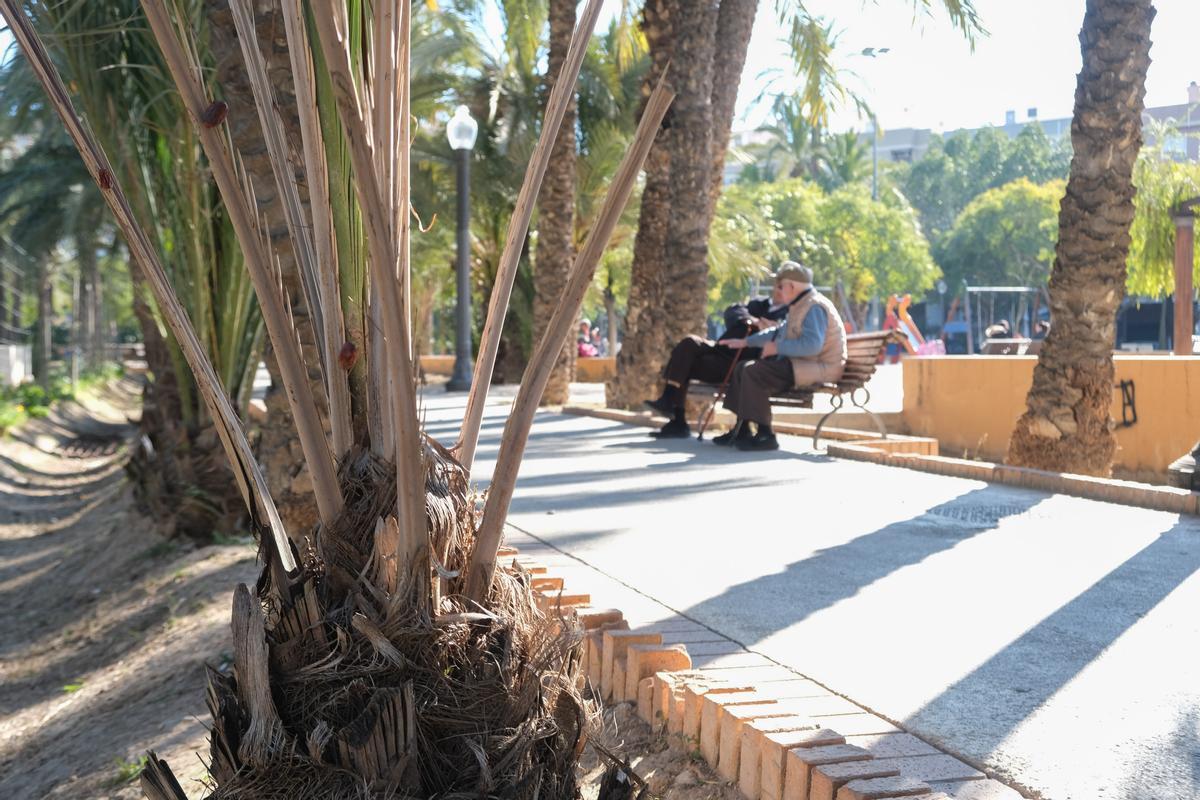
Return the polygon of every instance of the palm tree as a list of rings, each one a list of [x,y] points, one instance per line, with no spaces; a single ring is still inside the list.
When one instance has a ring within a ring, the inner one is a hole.
[[[802,98],[796,95],[780,95],[773,104],[773,120],[768,124],[760,127],[759,131],[770,135],[771,141],[763,157],[771,174],[793,178],[804,176],[817,181],[827,168],[829,155],[826,146],[826,141],[819,126],[812,124]]]
[[[1060,206],[1058,243],[1050,281],[1050,306],[1054,324],[1040,354],[1027,400],[1027,409],[1016,425],[1007,455],[1009,463],[1067,472],[1106,476],[1110,473],[1116,444],[1110,416],[1114,378],[1113,355],[1116,313],[1125,294],[1126,268],[1134,210],[1133,171],[1142,141],[1141,126],[1153,9],[1151,0],[1088,0],[1080,36],[1083,66],[1078,76],[1072,132],[1073,155],[1065,196]]]
[[[644,0],[643,25],[653,64],[647,81],[655,81],[669,62],[681,94],[668,126],[651,156],[639,219],[623,348],[618,356],[616,377],[607,385],[607,401],[611,406],[632,407],[653,394],[659,373],[673,342],[702,327],[707,286],[707,246],[713,213],[720,190],[718,164],[723,166],[729,139],[733,109],[757,2],[742,0],[697,3],[684,0]],[[831,59],[835,37],[832,24],[810,13],[803,2],[776,0],[775,11],[787,29],[809,124],[819,127],[825,123],[831,98],[847,96]],[[941,4],[952,21],[971,40],[981,28],[972,0],[942,0]],[[935,0],[917,0],[916,5],[927,9]]]
[[[303,167],[276,151],[270,162],[283,187],[295,167],[312,184],[327,153],[344,147],[351,160],[350,184],[367,233],[357,264],[339,261],[339,267],[368,273],[371,298],[338,289],[314,251],[334,249],[334,227],[313,224],[331,208],[304,208],[289,193],[288,240],[298,265],[315,262],[319,271],[309,311],[313,319],[337,307],[377,305],[382,330],[365,338],[366,353],[343,347],[338,360],[322,362],[322,387],[357,359],[368,364],[366,406],[317,405],[271,253],[268,223],[256,213],[249,183],[225,124],[227,106],[211,99],[184,14],[166,0],[144,0],[146,16],[237,234],[279,365],[316,498],[319,520],[310,530],[285,526],[231,404],[165,274],[151,237],[138,222],[106,153],[77,112],[65,85],[18,0],[0,0],[3,13],[113,213],[195,377],[257,531],[265,564],[257,587],[238,586],[233,602],[233,673],[210,672],[213,797],[408,797],[494,795],[522,798],[575,796],[576,759],[588,719],[578,694],[580,629],[572,619],[549,619],[534,610],[527,576],[498,564],[499,547],[520,461],[542,391],[672,97],[661,85],[648,100],[640,128],[575,263],[551,323],[535,350],[508,420],[481,518],[469,480],[504,311],[529,219],[601,2],[589,0],[557,79],[509,229],[461,437],[450,449],[421,432],[406,298],[410,240],[409,127],[379,124],[409,117],[411,6],[403,1],[341,7],[284,0],[284,21],[301,119]],[[283,135],[254,24],[252,0],[233,0],[231,5],[266,141]],[[168,765],[151,755],[141,787],[152,800],[185,798]],[[339,412],[359,417],[345,426],[364,433],[341,452],[331,441]],[[324,124],[322,99],[334,102],[338,128]]]
[[[539,199],[535,278],[534,316],[537,336],[543,334],[568,276],[574,251],[573,245],[576,159],[576,118],[575,103],[573,97],[554,145]],[[546,92],[550,91],[565,59],[575,25],[576,0],[549,0],[549,52],[546,77]],[[567,401],[570,383],[574,376],[575,350],[573,332],[564,343],[542,400],[544,404],[561,405]]]
[[[146,227],[196,328],[196,334],[239,414],[245,411],[261,349],[262,324],[232,228],[203,165],[200,147],[135,0],[115,0],[104,3],[29,2],[24,6],[41,30],[46,30],[55,63],[70,79],[80,107],[108,151],[120,155],[120,178],[130,190],[129,199],[140,222]],[[141,428],[152,447],[137,449],[132,465],[140,498],[168,530],[209,538],[214,530],[235,531],[244,515],[237,492],[211,435],[213,423],[177,341],[159,334],[167,325],[155,301],[135,293],[135,310],[145,342],[152,380],[145,386]],[[0,96],[8,107],[23,110],[13,124],[42,125],[61,137],[50,106],[36,101],[43,90],[25,59],[10,59],[0,74]],[[61,186],[84,185],[92,207],[98,199],[94,183],[68,141],[62,140],[77,176],[72,181],[46,173],[39,183],[47,197],[64,196]],[[198,13],[189,6],[186,18],[189,25],[199,25]]]
[[[868,180],[872,170],[870,149],[855,130],[842,133],[826,135],[823,142],[823,156],[818,181],[827,191],[832,191],[842,186]]]

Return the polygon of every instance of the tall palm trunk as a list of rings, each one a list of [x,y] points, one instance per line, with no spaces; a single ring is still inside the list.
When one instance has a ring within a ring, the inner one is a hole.
[[[538,239],[536,251],[534,312],[535,340],[543,335],[557,306],[574,257],[573,239],[574,221],[576,141],[576,121],[575,100],[573,94],[558,134],[555,140],[539,198],[538,219]],[[565,59],[576,21],[576,0],[550,0],[548,12],[550,34],[546,86],[548,97]],[[541,401],[547,405],[560,405],[567,402],[570,382],[574,379],[576,351],[572,333],[565,342]]]
[[[96,296],[99,290],[99,273],[96,252],[96,220],[89,214],[80,212],[77,216],[75,237],[79,274],[79,302],[76,310],[77,318],[76,353],[86,368],[95,368],[103,357],[96,350]]]
[[[645,85],[650,86],[670,61],[670,80],[680,91],[669,120],[649,158],[636,240],[625,327],[626,336],[617,360],[617,376],[607,385],[607,403],[617,407],[633,407],[654,393],[658,377],[673,344],[684,335],[703,330],[707,293],[707,246],[710,227],[719,196],[740,77],[745,61],[758,0],[705,0],[696,3],[679,0],[648,0],[643,10],[643,28],[653,63]]]
[[[45,389],[49,390],[50,380],[50,370],[49,365],[52,353],[52,332],[53,298],[52,275],[50,267],[43,262],[39,264],[36,276],[37,306],[37,314],[33,352],[33,373],[36,381]]]
[[[722,190],[725,167],[741,74],[744,68],[759,0],[722,0],[718,14],[712,85],[712,119],[711,174],[709,192],[709,220],[713,218]]]
[[[273,255],[277,257],[313,392],[323,419],[327,417],[316,335],[305,301],[287,227],[283,202],[277,186],[263,135],[228,0],[204,0],[210,29],[209,41],[223,98],[229,107],[228,122],[233,145],[242,153],[244,167],[254,189],[259,212],[270,229]],[[304,467],[276,359],[269,345],[264,359],[272,379],[272,387],[266,397],[267,415],[257,452],[284,521],[291,527],[307,528],[317,520],[317,509],[308,474]],[[256,28],[281,117],[292,141],[300,142],[299,123],[286,45],[283,36],[284,25],[280,0],[256,0]]]
[[[1078,77],[1072,130],[1073,158],[1059,219],[1060,230],[1049,288],[1053,326],[1039,356],[1024,415],[1018,420],[1009,448],[1008,463],[1076,473],[1110,475],[1115,445],[1110,414],[1114,381],[1113,352],[1116,314],[1125,293],[1126,266],[1134,208],[1133,168],[1142,142],[1141,125],[1153,10],[1151,0],[1088,0],[1080,36],[1083,65]]]
[[[678,325],[662,313],[669,277],[667,250],[671,210],[671,130],[674,114],[670,114],[658,134],[645,166],[645,179],[634,246],[633,263],[625,324],[625,336],[617,361],[617,375],[605,385],[607,405],[617,407],[635,407],[645,398],[650,396]],[[652,61],[642,88],[645,95],[665,72],[674,52],[673,41],[675,0],[644,0],[641,25]],[[672,76],[682,65],[672,65]]]

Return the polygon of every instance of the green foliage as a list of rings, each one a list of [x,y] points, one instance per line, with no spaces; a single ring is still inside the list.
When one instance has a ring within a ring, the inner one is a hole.
[[[113,787],[126,784],[138,779],[148,764],[149,756],[143,755],[131,759],[115,758],[116,773],[108,784]]]
[[[1013,140],[999,129],[987,128],[970,135],[962,131],[946,138],[934,137],[926,154],[899,177],[900,188],[917,211],[926,236],[935,243],[952,227],[958,216],[975,197],[988,190],[999,187],[1022,177],[1036,184],[1066,178],[1070,159],[1069,142],[1051,143],[1039,125],[1027,125]]]
[[[1127,288],[1130,294],[1158,298],[1172,294],[1174,290],[1174,263],[1175,227],[1172,217],[1172,209],[1183,201],[1200,196],[1200,164],[1193,162],[1177,162],[1165,156],[1160,147],[1145,148],[1134,167],[1134,182],[1137,192],[1134,199],[1135,215],[1130,231],[1131,245],[1128,259]],[[1194,264],[1200,268],[1200,245],[1194,254]],[[1161,142],[1165,139],[1161,132],[1155,138]]]
[[[956,292],[964,281],[977,285],[1042,286],[1048,281],[1058,235],[1058,209],[1065,190],[1065,181],[1057,180],[1039,185],[1022,178],[981,194],[970,202],[935,248],[936,257],[945,274],[947,284]]]
[[[748,277],[765,277],[781,259],[797,260],[813,267],[817,283],[828,287],[840,283],[852,300],[862,301],[876,294],[903,292],[918,293],[930,289],[940,274],[930,256],[928,244],[920,232],[913,210],[898,196],[890,196],[886,202],[871,200],[869,189],[860,185],[846,185],[826,194],[819,186],[802,179],[788,179],[771,183],[730,186],[722,195],[713,229],[713,241],[724,246],[710,246],[710,307],[716,308],[744,294]]]

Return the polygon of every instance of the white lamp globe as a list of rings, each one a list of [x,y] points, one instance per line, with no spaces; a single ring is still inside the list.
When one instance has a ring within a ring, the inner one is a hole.
[[[447,125],[446,134],[451,147],[455,150],[471,150],[476,140],[478,129],[478,124],[471,116],[466,105],[460,105],[455,108],[454,113]]]

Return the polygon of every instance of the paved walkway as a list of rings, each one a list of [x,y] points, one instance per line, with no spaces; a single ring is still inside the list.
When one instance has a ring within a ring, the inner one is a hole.
[[[691,440],[657,443],[644,430],[607,421],[548,413],[538,416],[509,519],[517,528],[646,597],[816,681],[1035,796],[1058,800],[1186,800],[1200,795],[1200,520],[1162,513],[825,457],[805,449],[808,440],[786,437],[779,453],[750,455]],[[456,434],[464,396],[430,392],[425,401],[430,432],[447,442]],[[480,482],[489,477],[507,406],[499,397],[488,409],[476,472]]]

